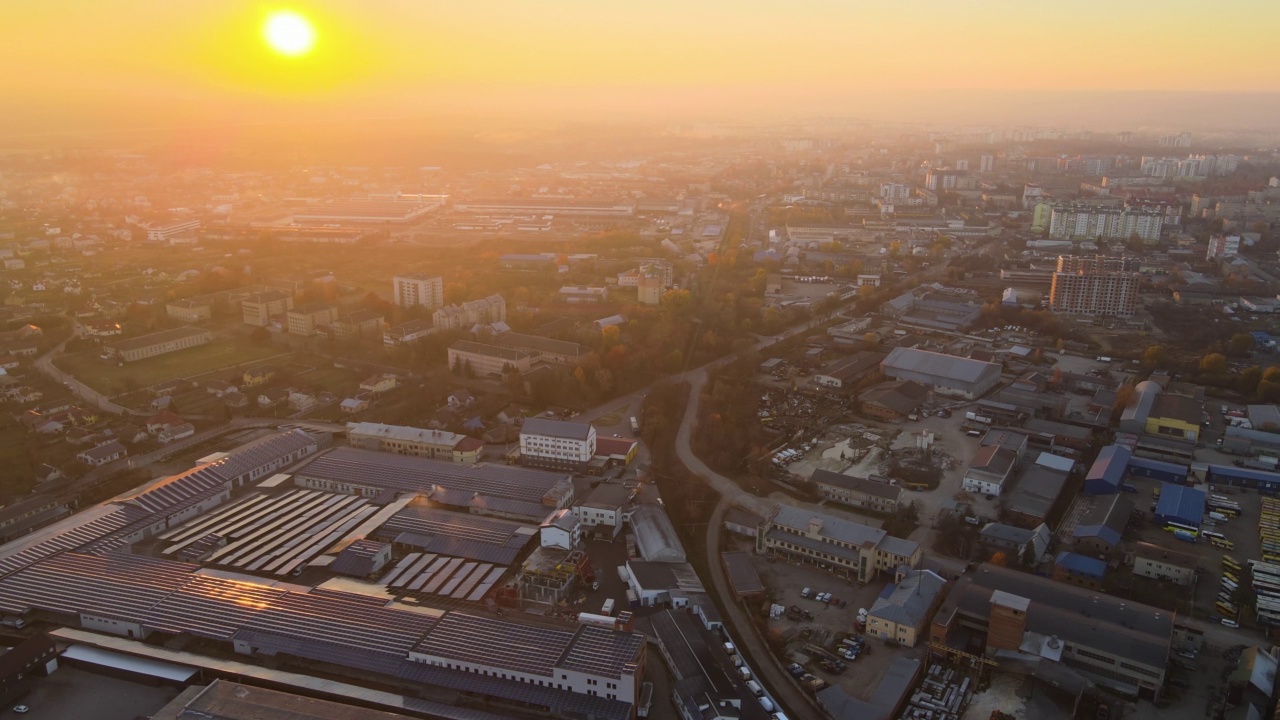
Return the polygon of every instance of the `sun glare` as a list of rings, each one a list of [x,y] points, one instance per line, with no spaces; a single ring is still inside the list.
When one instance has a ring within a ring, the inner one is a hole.
[[[263,27],[263,36],[270,48],[278,54],[290,57],[304,55],[312,49],[316,40],[315,29],[309,20],[300,14],[292,11],[277,11],[268,16]]]

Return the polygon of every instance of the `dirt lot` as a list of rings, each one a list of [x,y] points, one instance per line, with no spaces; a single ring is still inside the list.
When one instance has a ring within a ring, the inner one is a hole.
[[[795,605],[813,614],[813,620],[792,620],[785,617],[768,621],[769,632],[777,631],[788,639],[788,654],[802,653],[806,642],[816,642],[815,631],[827,631],[828,643],[836,644],[840,638],[853,632],[858,608],[870,608],[876,598],[892,578],[883,575],[879,581],[863,586],[837,578],[829,573],[810,566],[788,563],[780,559],[770,562],[764,557],[751,554],[756,568],[775,603],[787,606]],[[923,656],[923,647],[910,649],[887,645],[882,641],[869,639],[866,646],[871,650],[849,664],[848,669],[838,675],[825,672],[814,663],[805,666],[809,671],[830,683],[839,684],[852,696],[868,699],[893,659],[901,654]],[[845,608],[839,608],[799,596],[804,587],[830,593],[848,603]],[[734,538],[734,549],[750,550],[750,540]],[[784,660],[804,663],[805,658],[792,656]],[[808,638],[804,640],[805,630],[809,631]]]

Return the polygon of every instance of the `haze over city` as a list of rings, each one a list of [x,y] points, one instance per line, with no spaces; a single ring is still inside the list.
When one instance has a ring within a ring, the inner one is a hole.
[[[1280,714],[1280,74],[1269,39],[1280,20],[1276,2],[916,0],[430,2],[426,0],[13,1],[0,4],[0,473],[0,714],[47,720],[1259,720]]]

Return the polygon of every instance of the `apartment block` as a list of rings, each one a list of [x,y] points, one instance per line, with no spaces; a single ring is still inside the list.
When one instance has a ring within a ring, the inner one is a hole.
[[[414,274],[393,277],[393,291],[397,304],[403,307],[412,307],[421,306],[431,309],[443,306],[443,279],[439,276],[429,276],[422,274]]]
[[[481,299],[442,307],[436,310],[432,315],[433,325],[438,330],[469,329],[475,325],[506,322],[506,302],[502,296],[495,294]]]
[[[1140,276],[1133,272],[1054,272],[1050,293],[1050,305],[1053,312],[1094,316],[1130,317],[1136,312]]]
[[[293,308],[293,299],[290,294],[282,291],[267,291],[253,294],[242,300],[241,307],[244,323],[259,327],[265,327],[270,324],[272,318],[284,315]]]
[[[324,304],[309,304],[292,308],[287,314],[287,329],[289,334],[304,336],[310,336],[315,334],[319,328],[331,325],[338,317],[338,308],[332,305]]]

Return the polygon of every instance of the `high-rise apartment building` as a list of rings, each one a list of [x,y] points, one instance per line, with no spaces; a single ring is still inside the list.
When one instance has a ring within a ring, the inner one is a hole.
[[[1053,275],[1050,296],[1050,305],[1053,312],[1094,316],[1130,317],[1136,311],[1139,286],[1138,262],[1136,258],[1095,256],[1091,257],[1059,256],[1057,271]]]
[[[883,201],[895,204],[904,203],[911,198],[912,190],[910,186],[902,183],[882,183],[879,188],[879,198]]]
[[[443,303],[443,282],[441,277],[422,274],[413,274],[404,276],[395,276],[393,282],[393,290],[397,304],[403,307],[423,306],[431,309],[441,307]]]
[[[1159,209],[1133,206],[1129,207],[1107,207],[1072,203],[1051,205],[1051,214],[1049,226],[1049,237],[1061,239],[1095,239],[1099,238],[1114,239],[1126,239],[1136,235],[1143,240],[1154,243],[1159,240],[1164,222],[1164,213]]]
[[[986,154],[988,155],[981,155],[979,163],[979,172],[985,173],[994,172],[995,158],[993,155]]]

